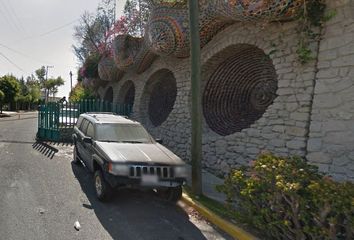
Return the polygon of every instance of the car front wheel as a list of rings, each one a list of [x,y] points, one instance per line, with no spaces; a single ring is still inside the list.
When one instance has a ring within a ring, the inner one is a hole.
[[[78,164],[80,164],[79,155],[78,157],[78,152],[76,144],[75,144],[73,152],[73,163]]]
[[[171,202],[175,203],[179,201],[182,197],[182,187],[180,186],[176,186],[178,187],[171,187],[167,189],[163,190],[160,190],[160,196],[164,199]]]
[[[110,198],[112,193],[112,189],[108,182],[104,179],[102,174],[101,170],[97,170],[94,174],[94,182],[95,190],[97,198],[101,201],[106,201]]]

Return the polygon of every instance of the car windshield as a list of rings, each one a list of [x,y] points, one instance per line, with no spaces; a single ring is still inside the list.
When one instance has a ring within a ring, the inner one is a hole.
[[[152,140],[149,134],[144,128],[143,126],[136,124],[99,124],[96,129],[97,135],[97,139],[98,141],[109,142],[115,142],[136,143],[152,143]]]

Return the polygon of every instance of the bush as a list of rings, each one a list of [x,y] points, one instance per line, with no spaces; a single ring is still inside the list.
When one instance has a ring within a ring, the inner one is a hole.
[[[254,162],[251,167],[233,170],[225,180],[224,185],[218,186],[218,190],[226,194],[229,203],[238,208],[237,216],[238,220],[249,224],[259,230],[269,239],[353,239],[354,235],[354,184],[349,182],[338,183],[319,173],[316,167],[308,164],[303,159],[296,157],[285,158],[267,154],[263,154]]]

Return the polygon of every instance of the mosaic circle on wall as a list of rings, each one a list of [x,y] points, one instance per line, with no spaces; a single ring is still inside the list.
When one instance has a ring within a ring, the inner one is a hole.
[[[150,94],[148,98],[148,115],[151,122],[154,126],[159,126],[166,120],[173,109],[177,94],[176,80],[172,72],[168,70],[164,69],[157,72],[152,76],[148,82],[147,90]]]
[[[121,89],[119,92],[119,103],[126,105],[128,105],[132,107],[134,103],[135,95],[135,87],[133,81],[132,81],[128,80],[130,81],[125,82],[121,88]]]
[[[203,111],[205,119],[208,125],[212,130],[220,135],[225,136],[235,133],[247,128],[262,116],[266,110],[273,102],[276,96],[277,84],[277,77],[275,69],[270,58],[260,49],[254,46],[246,44],[241,44],[232,49],[234,55],[226,59],[218,66],[211,76],[206,84],[203,95]]]

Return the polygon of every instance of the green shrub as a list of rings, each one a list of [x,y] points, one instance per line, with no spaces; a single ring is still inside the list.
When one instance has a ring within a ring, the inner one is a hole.
[[[218,190],[226,194],[229,204],[238,208],[237,218],[241,221],[249,224],[262,232],[268,239],[354,239],[354,184],[348,182],[338,183],[319,173],[316,167],[308,164],[303,159],[296,157],[285,158],[263,153],[249,168],[234,169],[225,180],[224,185],[218,186]]]

